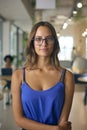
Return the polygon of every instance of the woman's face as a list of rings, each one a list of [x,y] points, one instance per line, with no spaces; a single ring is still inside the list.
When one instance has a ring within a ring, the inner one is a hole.
[[[7,64],[11,64],[11,59],[9,58],[7,58],[6,61]]]
[[[44,57],[48,56],[47,57],[51,55],[53,51],[54,47],[54,39],[51,32],[49,28],[45,26],[41,26],[37,29],[34,40],[34,45],[35,51],[38,56],[46,56]]]

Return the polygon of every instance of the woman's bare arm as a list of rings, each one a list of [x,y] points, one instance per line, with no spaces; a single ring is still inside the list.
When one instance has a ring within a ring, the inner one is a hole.
[[[74,81],[74,77],[72,73],[69,71],[66,72],[65,81],[65,100],[63,108],[60,119],[59,125],[63,126],[61,125],[65,123],[63,122],[68,122],[68,120],[71,109],[73,98],[75,85]]]

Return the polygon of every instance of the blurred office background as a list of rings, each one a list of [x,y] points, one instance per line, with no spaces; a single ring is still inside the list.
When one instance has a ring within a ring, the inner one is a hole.
[[[21,65],[23,60],[24,60],[24,56],[23,56],[25,45],[26,45],[28,36],[33,24],[41,20],[46,20],[53,24],[56,30],[58,37],[60,45],[61,50],[59,55],[59,59],[62,61],[71,61],[71,53],[73,46],[75,46],[77,50],[77,54],[83,58],[87,58],[87,0],[14,0],[0,0],[0,66],[4,65],[3,64],[3,58],[6,54],[10,54],[15,57],[14,63],[17,67]]]
[[[77,51],[77,57],[75,60],[74,66],[72,71],[75,73],[80,73],[87,72],[87,0],[0,0],[0,67],[2,67],[4,63],[3,61],[3,57],[8,54],[10,54],[14,57],[14,61],[13,63],[16,68],[22,67],[23,64],[25,59],[24,54],[24,49],[26,45],[30,31],[34,23],[35,23],[42,20],[51,22],[52,23],[56,30],[60,46],[59,60],[60,60],[61,65],[70,69],[72,69],[72,60],[71,55],[73,46],[75,46]],[[76,85],[72,111],[71,112],[70,119],[72,120],[74,129],[75,130],[79,129],[80,130],[86,130],[87,128],[87,105],[84,106],[83,100],[84,94],[85,86],[81,84],[82,85]],[[0,101],[0,122],[2,122],[2,126],[0,129],[3,130],[15,130],[19,129],[15,124],[12,114],[12,112],[11,105],[7,106],[7,110],[3,110],[3,101],[4,100]]]

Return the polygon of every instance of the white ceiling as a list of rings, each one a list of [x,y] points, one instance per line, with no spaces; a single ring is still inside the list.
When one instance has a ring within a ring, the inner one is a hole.
[[[26,11],[25,7],[21,1],[22,0],[0,0],[0,15],[7,19],[8,20],[10,20],[11,21],[22,29],[26,31],[30,30],[29,29],[32,25],[32,21],[28,13],[27,14],[27,9]]]
[[[31,30],[32,25],[33,21],[32,23],[32,18],[36,20],[34,21],[45,20],[46,20],[52,23],[55,27],[57,26],[58,28],[58,30],[69,17],[72,13],[72,12],[74,5],[74,0],[53,0],[56,2],[56,6],[55,9],[37,9],[32,7],[32,2],[36,2],[36,0],[0,0],[0,15],[7,19],[8,20],[10,20],[22,29],[29,32],[30,28]],[[84,17],[87,17],[87,0],[82,0],[83,6],[82,10],[79,16],[79,18],[82,17],[80,18]],[[42,1],[43,3],[43,0]]]

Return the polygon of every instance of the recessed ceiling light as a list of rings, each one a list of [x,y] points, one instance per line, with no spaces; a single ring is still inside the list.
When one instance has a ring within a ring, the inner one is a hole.
[[[69,24],[65,22],[63,25],[63,29],[66,29],[68,25]]]
[[[73,12],[74,15],[78,13],[77,12],[75,9]]]
[[[77,5],[78,8],[82,8],[82,3],[80,2],[78,2]]]

